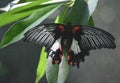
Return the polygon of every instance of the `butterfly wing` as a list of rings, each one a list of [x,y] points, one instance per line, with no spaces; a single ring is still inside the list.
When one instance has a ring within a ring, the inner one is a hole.
[[[89,50],[96,49],[107,48],[112,49],[110,48],[114,49],[116,47],[115,42],[115,38],[109,33],[101,29],[92,27],[84,26],[74,26],[73,28],[73,32],[75,32],[74,38],[78,41],[79,47],[80,45],[81,50]]]
[[[74,66],[76,64],[79,69],[79,65],[80,61],[84,61],[84,57],[87,55],[89,55],[89,50],[95,49],[108,48],[112,48],[112,49],[116,47],[115,42],[115,38],[109,33],[103,30],[97,28],[87,27],[89,26],[84,26],[78,25],[80,26],[74,26],[72,30],[73,36],[74,37],[72,43],[69,53],[68,58],[68,62],[69,64]],[[54,23],[50,24],[40,25],[30,30],[25,33],[25,37],[23,39],[24,41],[29,42],[33,42],[37,43],[41,45],[44,45],[47,49],[48,55],[50,55],[53,59],[53,64],[57,63],[58,65],[61,61],[62,50],[60,49],[61,47],[61,38],[65,32],[65,26],[61,24],[57,24]]]
[[[43,45],[48,49],[50,49],[51,46],[52,48],[52,46],[57,39],[61,36],[62,30],[64,30],[64,25],[60,24],[56,24],[52,23],[53,24],[46,24],[37,26],[31,29],[24,34],[24,36],[23,40],[26,42],[33,42],[38,44]]]
[[[68,58],[68,62],[69,64],[75,66],[73,65],[77,65],[78,69],[79,67],[79,63],[82,61],[84,61],[84,57],[87,55],[89,55],[89,51],[93,49],[109,48],[110,50],[111,48],[114,49],[116,47],[115,42],[115,38],[109,33],[103,30],[97,28],[91,27],[80,25],[78,26],[74,26],[72,30],[73,36],[74,36],[71,47],[72,51],[69,52]]]

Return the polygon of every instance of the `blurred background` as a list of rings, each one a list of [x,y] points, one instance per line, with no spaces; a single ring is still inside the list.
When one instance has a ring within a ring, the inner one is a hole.
[[[113,34],[116,39],[115,43],[116,41],[117,48],[113,50],[112,49],[108,50],[109,49],[104,49],[92,51],[90,51],[90,56],[86,57],[86,60],[80,64],[80,69],[75,68],[77,67],[72,67],[71,71],[67,80],[66,83],[110,83],[120,83],[120,52],[119,54],[120,48],[120,4],[120,0],[99,0],[99,2],[95,12],[94,12],[93,16],[95,24],[95,26],[105,30]],[[0,83],[34,83],[36,74],[36,70],[37,66],[39,60],[40,46],[36,44],[25,43],[22,41],[20,41],[7,47],[3,49],[0,49]],[[4,33],[11,25],[8,25],[0,29],[0,40],[1,40]],[[7,5],[11,0],[0,0],[0,7],[3,7]],[[49,18],[44,22],[53,21],[54,16],[52,16]],[[39,83],[47,83],[45,76]]]

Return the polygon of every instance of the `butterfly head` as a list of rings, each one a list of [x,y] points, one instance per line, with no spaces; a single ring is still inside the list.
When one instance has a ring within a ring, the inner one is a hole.
[[[66,26],[66,29],[69,30],[72,28],[72,23],[70,22],[68,22]]]

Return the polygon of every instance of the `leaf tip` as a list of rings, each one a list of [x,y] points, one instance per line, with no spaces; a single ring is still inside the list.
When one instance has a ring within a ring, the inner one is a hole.
[[[0,45],[0,49],[1,49],[7,46],[8,45],[4,45],[1,41]]]

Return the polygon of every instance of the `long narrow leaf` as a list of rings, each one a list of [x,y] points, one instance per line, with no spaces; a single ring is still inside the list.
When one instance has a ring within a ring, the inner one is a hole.
[[[57,83],[64,83],[66,80],[69,74],[71,67],[70,69],[70,65],[68,65],[68,62],[67,57],[68,53],[64,53],[63,58],[62,56],[62,61],[59,66],[59,71],[58,76]]]
[[[89,19],[88,23],[90,26],[94,26],[94,21],[92,15]]]
[[[62,7],[60,15],[58,15],[55,21],[55,23],[63,23],[67,12],[68,12],[69,8],[69,5],[66,5],[62,6]]]
[[[57,83],[58,75],[59,69],[59,65],[55,64],[54,66],[52,63],[52,58],[50,57],[48,57],[47,61],[46,72],[46,76],[48,83]]]
[[[14,22],[18,20],[26,17],[30,15],[34,12],[38,10],[42,7],[45,7],[52,4],[58,4],[67,2],[69,1],[63,0],[58,0],[60,1],[55,0],[51,1],[47,0],[39,0],[41,1],[37,0],[39,1],[33,1],[31,2],[27,5],[13,9],[7,12],[0,14],[0,19],[4,19],[2,20],[0,20],[0,27],[1,27],[7,24]]]
[[[61,6],[61,4],[56,4],[52,5],[52,4],[45,7],[39,9],[39,11],[38,11],[33,14],[28,18],[17,23],[10,28],[5,34],[1,42],[0,47],[4,47],[13,43],[20,40],[24,37],[24,33],[28,30],[32,28],[40,23],[53,13],[53,12]]]
[[[41,52],[39,61],[37,69],[37,74],[35,83],[38,83],[40,79],[44,76],[46,69],[46,65],[47,57],[47,53],[45,51],[45,47],[43,47],[42,50],[42,52]]]
[[[20,0],[19,3],[21,3],[33,1],[42,1],[40,0]]]
[[[28,16],[35,12],[36,11],[40,8],[41,8],[41,5],[40,4],[46,1],[49,1],[47,0],[42,0],[40,1],[35,1],[30,3],[30,4],[20,7],[14,9],[4,13],[0,14],[0,19],[3,19],[1,20],[0,21],[0,27],[4,26],[5,25],[16,21],[23,18]],[[42,6],[43,8],[43,5]]]
[[[72,8],[69,12],[70,13],[65,15],[69,15],[64,18],[65,19],[64,22],[66,25],[69,21],[70,22],[74,25],[80,24],[84,25],[88,24],[88,21],[90,17],[93,13],[97,5],[98,1],[99,0],[76,0],[76,1]]]

